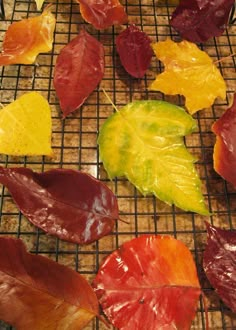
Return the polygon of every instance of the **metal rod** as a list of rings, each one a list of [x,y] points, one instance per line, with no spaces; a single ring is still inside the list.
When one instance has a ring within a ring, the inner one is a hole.
[[[3,0],[0,0],[0,17],[1,19],[5,19],[5,14]]]

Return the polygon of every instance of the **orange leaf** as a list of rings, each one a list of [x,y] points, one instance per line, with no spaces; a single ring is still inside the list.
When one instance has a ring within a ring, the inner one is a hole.
[[[225,100],[226,92],[226,84],[220,72],[206,52],[202,51],[193,43],[184,40],[178,44],[168,38],[166,41],[156,43],[152,45],[157,58],[163,62],[165,66],[165,71],[157,76],[155,81],[151,84],[150,89],[160,91],[166,94],[173,95],[179,94],[185,96],[186,100],[186,107],[191,114],[195,113],[197,111],[211,106],[214,102],[216,97],[219,97]]]
[[[2,47],[2,52],[0,55],[0,66],[3,66],[11,64],[32,64],[35,60],[38,54],[43,52],[47,52],[52,49],[53,35],[55,27],[56,21],[54,15],[50,11],[49,7],[47,7],[40,16],[30,18],[21,20],[10,25],[5,35]]]

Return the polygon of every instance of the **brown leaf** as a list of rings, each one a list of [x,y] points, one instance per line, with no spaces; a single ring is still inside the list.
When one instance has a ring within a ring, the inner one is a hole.
[[[33,255],[27,252],[23,243],[20,239],[1,237],[0,242],[0,319],[14,326],[19,330],[24,330],[28,329],[39,330],[45,329],[50,330],[78,330],[83,328],[94,316],[98,315],[98,304],[96,296],[92,289],[85,279],[78,273],[47,258],[37,255]]]

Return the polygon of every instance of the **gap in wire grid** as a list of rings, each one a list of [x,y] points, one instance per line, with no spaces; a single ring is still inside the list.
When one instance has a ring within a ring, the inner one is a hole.
[[[147,91],[147,87],[154,78],[156,72],[163,70],[163,66],[154,57],[145,78],[139,81],[130,77],[122,67],[115,49],[115,38],[126,26],[118,26],[99,32],[82,20],[77,3],[69,0],[54,2],[53,11],[57,17],[55,40],[52,52],[38,55],[37,65],[25,65],[3,67],[0,76],[1,85],[0,100],[4,106],[24,93],[33,89],[42,93],[49,101],[52,109],[53,135],[52,141],[55,157],[53,161],[46,157],[12,157],[0,156],[0,165],[5,166],[27,166],[38,172],[58,167],[78,169],[91,174],[106,183],[117,195],[121,217],[130,223],[118,222],[113,233],[88,246],[79,246],[61,241],[45,234],[33,226],[19,213],[6,188],[1,188],[1,215],[0,236],[20,237],[32,253],[41,254],[78,271],[90,281],[93,279],[102,260],[124,242],[143,233],[156,233],[173,235],[185,243],[192,251],[196,261],[203,290],[210,302],[209,309],[210,329],[236,329],[236,316],[223,304],[210,286],[201,267],[202,257],[206,235],[202,216],[182,211],[172,206],[167,205],[151,196],[144,197],[126,180],[122,178],[110,182],[99,158],[97,147],[97,133],[103,122],[114,111],[99,88],[95,90],[85,103],[81,110],[77,111],[64,121],[61,120],[61,114],[53,86],[53,71],[56,58],[61,48],[77,35],[82,25],[105,46],[106,71],[100,87],[105,89],[119,109],[132,100],[149,99],[163,99],[183,106],[183,98],[164,96],[160,93]],[[213,147],[215,139],[211,131],[211,125],[230,104],[235,87],[236,78],[235,67],[235,59],[231,58],[219,65],[227,84],[227,101],[217,100],[214,106],[195,115],[200,130],[185,139],[189,151],[199,159],[197,167],[203,182],[204,194],[210,208],[214,213],[212,220],[214,224],[226,228],[236,228],[236,191],[213,171],[212,162]],[[174,6],[165,1],[160,2],[149,0],[122,1],[125,6],[131,21],[135,23],[149,35],[153,41],[160,41],[170,37],[174,40],[180,40],[178,34],[170,28],[169,22]],[[11,22],[38,14],[34,1],[19,1],[9,0],[5,6],[7,20],[0,23],[0,35],[1,41],[5,31]],[[222,37],[211,40],[200,47],[216,60],[235,51],[236,37],[235,28],[230,28]],[[192,329],[205,329],[203,306],[201,300],[197,315],[193,322]],[[99,320],[95,320],[84,329],[106,329]],[[0,323],[0,330],[11,328]]]

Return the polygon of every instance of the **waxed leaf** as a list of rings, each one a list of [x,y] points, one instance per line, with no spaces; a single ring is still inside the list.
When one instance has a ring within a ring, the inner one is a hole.
[[[183,136],[191,133],[197,129],[196,121],[181,108],[163,101],[155,101],[149,100],[130,103],[107,119],[100,130],[98,140],[100,157],[108,174],[111,179],[117,176],[126,176],[130,182],[134,184],[141,193],[145,195],[152,193],[160,199],[170,204],[174,204],[182,209],[204,214],[208,214],[201,191],[201,183],[195,168],[193,164],[195,160],[191,154],[187,151],[183,141]]]
[[[80,34],[66,45],[60,52],[56,62],[54,76],[54,86],[58,97],[60,101],[60,105],[63,112],[64,117],[71,113],[81,106],[98,85],[102,78],[104,73],[104,49],[102,44],[84,30],[81,30]]]
[[[117,0],[77,0],[80,5],[80,11],[82,16],[85,21],[93,25],[97,29],[104,29],[108,28],[113,25],[115,25],[127,23],[128,17],[124,9],[124,6]]]
[[[153,53],[152,49],[150,45],[151,41],[145,32],[141,31],[138,27],[134,25],[130,25],[129,27],[120,33],[116,39],[116,47],[120,57],[121,62],[127,72],[131,75],[136,78],[142,78],[145,74],[150,64]]]
[[[211,284],[224,302],[228,306],[232,309],[232,311],[236,312],[236,244],[236,232],[222,229],[216,227],[206,223],[207,227],[207,243],[206,248],[204,252],[203,262],[203,266],[206,274]]]
[[[105,314],[113,325],[120,329],[138,330],[151,329],[178,329],[185,330],[189,329],[194,318],[200,293],[201,292],[195,265],[191,254],[187,247],[181,242],[169,236],[153,235],[144,235],[125,243],[117,250],[107,257],[100,267],[98,272],[92,284]]]
[[[188,40],[192,42],[204,42],[213,37],[217,37],[223,34],[226,28],[228,23],[231,10],[236,0],[219,0],[215,1],[209,0],[181,0],[179,4],[173,13],[170,23],[180,34],[182,38]]]
[[[27,252],[23,243],[20,239],[0,237],[0,319],[14,326],[19,330],[33,329],[38,330],[46,329],[51,330],[62,329],[64,330],[81,329],[92,319],[98,314],[98,301],[91,287],[88,283],[79,273],[72,270],[49,259],[39,255],[33,255]]]
[[[226,180],[231,183],[236,187],[236,174],[235,170],[236,164],[236,95],[235,93],[233,103],[231,107],[225,111],[221,117],[212,125],[212,129],[216,136],[216,142],[214,148],[213,158],[214,162],[214,168],[216,172],[220,175]]]
[[[52,49],[53,37],[56,22],[55,17],[51,12],[49,7],[46,7],[42,14],[38,16],[34,17],[27,18],[17,22],[12,23],[9,27],[5,35],[4,40],[2,46],[2,53],[0,53],[0,66],[3,66],[11,64],[33,64],[36,58],[39,53],[48,52]]]
[[[43,96],[36,92],[30,92],[23,95],[13,102],[0,110],[0,153],[10,155],[22,156],[26,155],[30,156],[35,155],[45,155],[52,156],[51,141],[52,128],[50,107],[47,101]]]
[[[92,242],[107,234],[111,231],[118,216],[118,208],[116,198],[110,189],[101,182],[89,175],[79,171],[67,169],[55,169],[47,171],[43,173],[37,173],[27,168],[6,168],[0,167],[0,182],[7,187],[17,205],[26,218],[36,226],[48,233],[64,240],[80,244],[84,244]]]
[[[155,81],[150,85],[149,89],[161,91],[166,94],[173,95],[179,94],[185,96],[185,105],[189,112],[192,114],[199,110],[212,106],[217,96],[225,100],[226,92],[226,84],[220,72],[206,52],[202,51],[194,44],[187,41],[183,41],[179,43],[176,43],[168,38],[167,40],[153,44],[154,51],[158,59],[164,63],[165,71],[157,76]]]

